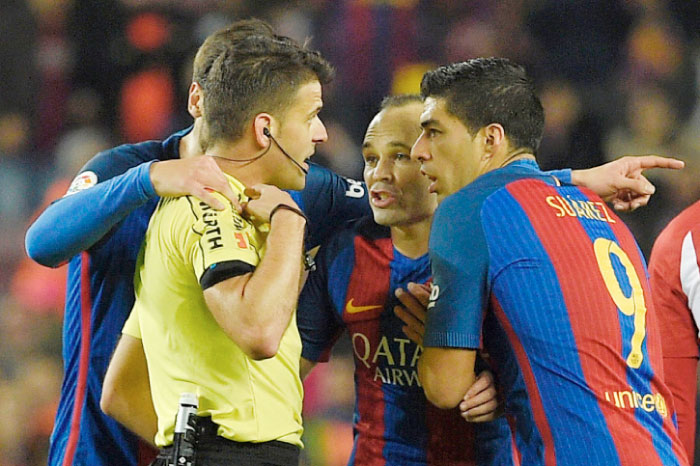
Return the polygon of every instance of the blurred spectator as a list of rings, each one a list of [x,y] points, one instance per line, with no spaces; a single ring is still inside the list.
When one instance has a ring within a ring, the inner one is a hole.
[[[2,40],[0,47],[0,80],[3,84],[3,91],[0,95],[0,108],[4,109],[13,108],[21,109],[22,114],[32,115],[34,110],[36,85],[32,77],[35,73],[34,55],[36,44],[36,22],[27,2],[23,0],[3,0],[0,4],[0,36]]]
[[[362,139],[367,124],[374,114],[382,98],[389,93],[394,71],[404,65],[421,61],[418,55],[418,43],[421,35],[417,1],[397,1],[393,2],[377,1],[359,2],[352,0],[326,2],[321,14],[317,16],[315,43],[321,51],[337,68],[338,74],[332,89],[338,91],[326,98],[328,110],[334,114],[347,130],[352,140],[358,141]]]
[[[605,162],[603,154],[602,143],[603,132],[602,125],[595,116],[586,109],[577,89],[569,82],[561,80],[554,80],[544,84],[540,96],[545,112],[545,125],[543,138],[538,155],[538,160],[543,169],[552,169],[564,167],[569,167],[574,169],[587,168]]]
[[[606,82],[621,56],[621,46],[625,39],[631,20],[631,14],[624,0],[544,0],[531,4],[527,25],[538,43],[543,60],[542,64],[548,75],[588,85]]]
[[[51,183],[44,194],[43,202],[32,218],[34,218],[53,201],[65,195],[72,179],[89,159],[99,152],[113,145],[107,133],[99,125],[100,103],[95,93],[89,90],[78,90],[69,99],[68,111],[69,120],[74,128],[65,134],[57,145]],[[61,267],[55,269],[44,267],[23,256],[12,279],[11,290],[13,296],[25,310],[40,314],[62,315],[65,299],[67,267]]]
[[[324,118],[325,124],[328,134],[328,141],[317,147],[317,155],[312,159],[314,162],[330,168],[341,175],[357,179],[361,178],[363,166],[359,145],[352,140],[351,137],[345,129],[339,122],[329,119]]]
[[[120,106],[120,118],[122,126],[122,135],[125,142],[134,142],[155,139],[160,139],[169,132],[172,127],[174,108],[174,86],[172,78],[168,70],[160,67],[142,71],[128,77],[122,88]]]
[[[605,150],[607,159],[626,154],[655,154],[671,156],[682,159],[688,163],[686,169],[678,173],[653,172],[648,176],[659,188],[647,207],[633,214],[624,214],[623,219],[631,226],[643,250],[648,257],[653,241],[664,226],[685,207],[695,200],[700,191],[697,181],[697,171],[700,155],[697,151],[697,137],[687,133],[668,94],[662,88],[655,86],[645,86],[632,89],[629,94],[621,124],[614,128],[605,142]]]
[[[648,86],[659,86],[664,88],[678,116],[682,119],[687,118],[696,104],[695,98],[697,90],[689,48],[683,40],[682,30],[660,0],[636,0],[644,5],[640,5],[637,17],[624,45],[625,59],[620,63],[618,88],[623,92],[631,87]]]
[[[71,4],[71,0],[31,0],[31,5],[37,19],[38,27],[38,35],[36,55],[37,69],[37,76],[33,79],[37,88],[38,110],[35,135],[35,146],[45,152],[51,151],[58,138],[63,127],[65,106],[70,90],[71,71],[73,64],[73,54],[72,45],[68,40],[66,27],[67,13]]]
[[[20,112],[5,112],[0,114],[0,217],[2,221],[0,225],[0,277],[4,276],[6,280],[0,280],[0,291],[4,290],[13,266],[22,255],[22,250],[21,246],[26,220],[40,195],[44,183],[42,170],[38,167],[35,154],[29,149],[30,139],[30,125],[28,116]]]
[[[0,413],[0,424],[12,427],[0,430],[0,464],[12,466],[30,466],[46,464],[46,451],[61,382],[62,368],[57,356],[60,352],[60,324],[58,320],[51,319],[37,320],[32,316],[23,312],[18,303],[6,296],[0,294],[0,400],[4,406]]]
[[[353,446],[352,423],[355,395],[353,382],[354,364],[346,339],[338,343],[328,364],[318,364],[304,381],[305,392],[304,407],[305,433],[303,439],[305,443],[302,466],[345,466],[348,462]]]

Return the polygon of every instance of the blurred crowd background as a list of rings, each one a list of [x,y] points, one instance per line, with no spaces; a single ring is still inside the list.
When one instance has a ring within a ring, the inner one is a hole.
[[[360,146],[365,128],[385,94],[416,92],[423,72],[437,65],[478,56],[505,56],[525,65],[537,83],[546,113],[546,130],[539,157],[542,168],[589,167],[626,154],[661,154],[682,158],[688,165],[682,172],[649,174],[658,189],[648,207],[624,216],[636,235],[647,258],[656,235],[673,216],[700,197],[700,2],[685,0],[203,0],[1,0],[0,11],[0,349],[0,466],[43,466],[62,377],[61,336],[65,268],[47,269],[29,261],[23,250],[25,228],[44,206],[62,195],[79,168],[98,151],[122,143],[161,138],[191,123],[185,107],[193,54],[207,35],[236,19],[254,16],[270,21],[280,33],[311,42],[338,68],[337,80],[325,88],[323,117],[330,140],[319,148],[315,160],[347,176],[361,178]],[[342,340],[331,363],[317,368],[307,382],[305,465],[344,465],[350,452],[353,391],[351,350]]]

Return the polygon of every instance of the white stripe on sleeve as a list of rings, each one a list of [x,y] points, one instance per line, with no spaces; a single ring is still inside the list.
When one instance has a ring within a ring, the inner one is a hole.
[[[688,307],[690,308],[694,321],[699,328],[698,322],[700,322],[700,271],[698,267],[698,260],[692,237],[692,232],[688,232],[684,238],[682,245],[680,268],[680,278],[682,289],[688,300]]]

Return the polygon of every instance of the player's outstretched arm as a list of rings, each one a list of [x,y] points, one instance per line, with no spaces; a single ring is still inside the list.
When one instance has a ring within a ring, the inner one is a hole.
[[[621,211],[630,211],[647,204],[651,196],[655,191],[655,187],[643,174],[644,170],[655,168],[680,169],[684,167],[684,162],[676,159],[653,155],[646,155],[642,156],[625,156],[611,162],[589,169],[572,171],[572,183],[589,188],[607,202],[612,203],[615,209]]]
[[[288,193],[268,185],[257,185],[245,191],[252,199],[244,206],[244,212],[253,217],[255,221],[270,222],[270,231],[267,237],[265,255],[252,272],[226,279],[206,289],[203,294],[208,307],[222,330],[250,357],[257,360],[270,358],[276,354],[283,335],[289,324],[299,296],[302,267],[303,247],[306,219]],[[278,208],[282,204],[289,208]]]
[[[116,348],[104,379],[100,406],[104,413],[109,415],[136,434],[153,445],[157,429],[157,418],[152,402],[147,364],[141,339],[129,335],[123,334]]]
[[[150,183],[148,176],[151,161],[129,169],[124,173],[83,190],[68,195],[56,201],[44,210],[28,229],[25,239],[25,245],[28,256],[42,265],[56,267],[64,263],[80,252],[89,248],[109,232],[113,226],[135,209],[141,206],[156,195]]]
[[[53,267],[61,265],[78,253],[91,247],[110,232],[112,228],[134,210],[153,198],[159,196],[171,196],[194,195],[217,209],[223,208],[221,201],[212,196],[209,190],[216,190],[222,193],[238,208],[238,199],[232,191],[218,166],[208,155],[160,162],[146,162],[92,187],[67,196],[53,203],[35,220],[26,233],[25,244],[28,256],[42,265]]]

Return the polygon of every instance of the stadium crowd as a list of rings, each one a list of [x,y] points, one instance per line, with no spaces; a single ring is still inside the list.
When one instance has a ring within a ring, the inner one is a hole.
[[[302,40],[307,37],[337,69],[337,79],[325,89],[323,118],[328,130],[328,143],[321,145],[314,160],[348,176],[361,179],[360,145],[367,125],[384,95],[417,91],[422,73],[440,64],[481,56],[504,56],[525,65],[537,83],[546,113],[545,133],[538,159],[543,169],[589,167],[606,161],[614,155],[652,153],[678,157],[687,163],[684,171],[650,175],[658,190],[647,207],[622,216],[636,236],[647,259],[656,236],[672,217],[700,198],[697,176],[700,169],[700,5],[682,0],[499,1],[413,0],[240,1],[6,0],[0,6],[0,75],[5,86],[0,96],[0,200],[0,360],[0,423],[0,465],[17,466],[44,464],[62,375],[60,331],[65,289],[65,268],[46,269],[28,260],[22,246],[25,229],[38,211],[64,193],[77,170],[97,152],[119,143],[161,138],[189,124],[184,108],[193,54],[205,36],[236,19],[254,16],[270,21],[278,32]],[[352,366],[348,342],[339,343],[331,366],[317,368],[306,382],[304,464],[333,465],[346,463],[351,446]]]

